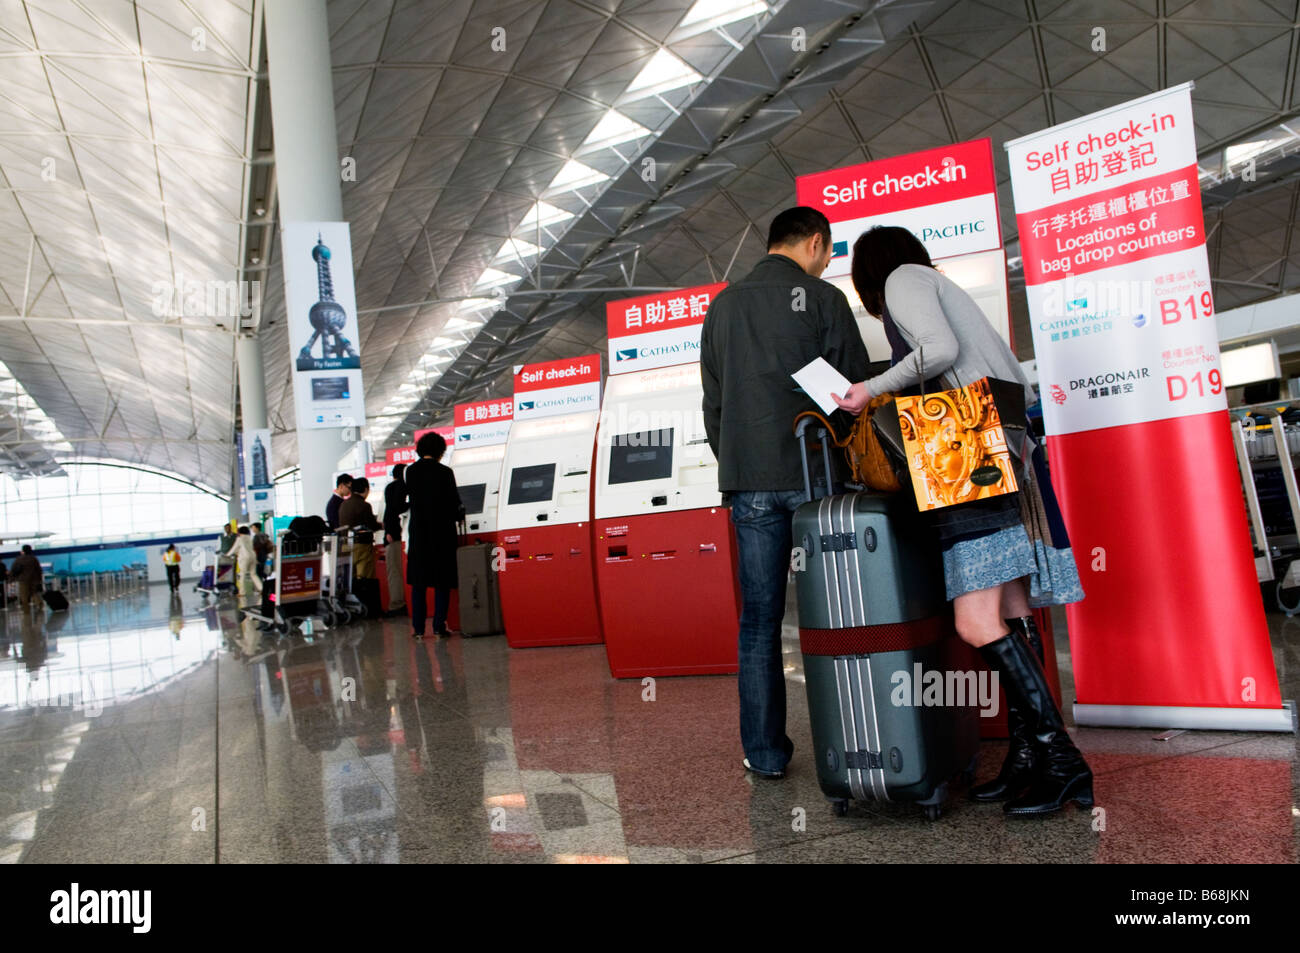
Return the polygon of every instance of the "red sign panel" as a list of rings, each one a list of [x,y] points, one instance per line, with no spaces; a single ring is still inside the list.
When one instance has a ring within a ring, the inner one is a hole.
[[[419,430],[414,432],[414,440],[417,445],[419,440],[423,435],[431,432],[441,434],[450,446],[452,443],[455,429],[451,426],[441,426],[443,427],[427,428]]]
[[[415,462],[417,457],[414,445],[405,447],[393,448],[386,450],[386,464],[391,465],[399,463],[404,463],[409,464]]]
[[[522,366],[514,376],[514,390],[516,394],[525,391],[541,390],[578,384],[599,382],[601,371],[600,356],[595,354]]]
[[[727,285],[726,281],[713,284],[606,302],[608,338],[618,338],[677,326],[702,324],[712,299]]]
[[[797,177],[797,203],[821,210],[832,222],[861,218],[957,200],[995,192],[996,183],[990,139],[980,139],[804,176]]]
[[[321,558],[282,558],[278,567],[280,574],[280,596],[282,602],[297,601],[318,597],[320,590],[321,568]]]
[[[1206,241],[1197,166],[1193,165],[1114,188],[1094,192],[1017,216],[1026,282],[1032,285],[1058,279],[1068,274],[1081,274],[1200,246]]]
[[[454,414],[456,425],[461,426],[467,426],[482,423],[488,423],[512,419],[513,415],[513,398],[500,399],[475,402],[456,405]]]

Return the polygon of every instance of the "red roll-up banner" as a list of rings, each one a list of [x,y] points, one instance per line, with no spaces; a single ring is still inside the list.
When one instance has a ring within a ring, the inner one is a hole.
[[[1058,125],[1007,144],[1052,473],[1087,598],[1066,608],[1076,688],[1075,717],[1077,724],[1294,731],[1294,712],[1282,702],[1258,584],[1223,385],[1197,170],[1190,83]]]

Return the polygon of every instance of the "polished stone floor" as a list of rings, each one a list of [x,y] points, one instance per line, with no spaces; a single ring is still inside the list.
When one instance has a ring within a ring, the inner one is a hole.
[[[654,700],[644,700],[641,682],[610,679],[602,646],[510,650],[502,638],[411,641],[402,620],[378,621],[275,643],[238,618],[231,602],[209,605],[186,586],[176,601],[158,584],[144,592],[27,620],[11,609],[0,628],[0,860],[11,862],[738,862],[1297,862],[1297,737],[1190,731],[1160,742],[1153,731],[1080,729],[1075,736],[1096,771],[1097,816],[1073,809],[1047,819],[1017,820],[954,797],[940,821],[930,823],[911,805],[855,805],[847,818],[832,817],[814,774],[796,629],[786,626],[786,667],[794,761],[784,782],[752,781],[740,767],[735,680],[730,677],[659,679]],[[1270,615],[1284,698],[1300,698],[1300,622]],[[1064,615],[1055,624],[1065,697],[1072,697]],[[983,745],[981,775],[996,771],[1002,746]]]

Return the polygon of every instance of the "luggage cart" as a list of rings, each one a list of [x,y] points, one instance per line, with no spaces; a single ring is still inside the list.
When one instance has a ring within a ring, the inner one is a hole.
[[[327,628],[333,623],[334,614],[328,607],[324,587],[326,557],[324,541],[321,537],[299,537],[287,533],[278,535],[275,542],[273,574],[264,580],[262,604],[258,610],[245,609],[244,614],[269,626],[281,635],[302,627],[304,621],[319,615]]]
[[[322,584],[322,610],[333,615],[326,615],[326,625],[345,625],[366,615],[365,605],[352,593],[353,565],[353,532],[347,528],[323,538],[325,560]]]
[[[236,591],[235,570],[235,559],[224,555],[219,549],[205,556],[205,564],[194,587],[194,591],[202,593],[205,598],[214,595],[232,594]]]
[[[1254,549],[1258,580],[1263,587],[1272,582],[1272,597],[1277,608],[1289,616],[1300,615],[1300,487],[1297,482],[1294,456],[1300,455],[1300,402],[1277,402],[1231,408],[1233,436],[1241,476]]]

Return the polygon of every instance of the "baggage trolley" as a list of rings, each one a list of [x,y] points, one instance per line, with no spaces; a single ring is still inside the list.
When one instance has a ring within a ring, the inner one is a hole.
[[[205,597],[214,595],[233,594],[236,588],[234,559],[223,554],[219,550],[205,555],[205,565],[193,590],[200,593]],[[206,562],[209,557],[211,562]]]
[[[345,625],[366,615],[365,607],[352,591],[353,567],[353,545],[352,532],[348,529],[342,529],[323,538],[324,558],[322,589],[322,609],[327,625]]]
[[[277,536],[274,552],[274,573],[264,581],[261,611],[245,610],[245,614],[269,625],[282,636],[291,630],[300,628],[304,620],[319,615],[327,627],[333,622],[333,614],[328,608],[324,589],[326,561],[326,548],[322,537],[298,537],[288,533]]]

